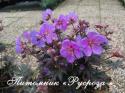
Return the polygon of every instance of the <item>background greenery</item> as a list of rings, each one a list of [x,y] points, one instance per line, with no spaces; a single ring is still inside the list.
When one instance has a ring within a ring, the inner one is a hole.
[[[125,0],[120,0],[122,3],[125,8]]]
[[[54,9],[57,5],[63,1],[65,0],[41,0],[41,4],[40,4],[43,10],[44,9],[49,8]]]

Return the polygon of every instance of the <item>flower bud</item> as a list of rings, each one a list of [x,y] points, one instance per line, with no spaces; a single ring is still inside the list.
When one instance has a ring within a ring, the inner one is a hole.
[[[56,53],[55,49],[51,48],[50,48],[47,50],[47,54],[52,55]]]
[[[54,59],[54,61],[57,61],[59,58],[59,56],[55,56]]]

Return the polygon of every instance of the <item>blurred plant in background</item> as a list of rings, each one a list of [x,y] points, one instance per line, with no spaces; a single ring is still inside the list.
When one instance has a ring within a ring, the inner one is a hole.
[[[53,9],[59,5],[60,3],[64,1],[65,0],[1,0],[3,1],[0,0],[0,8],[2,8],[9,5],[13,5],[17,3],[23,2],[27,3],[28,2],[37,2],[38,3],[37,6],[41,9],[42,8],[43,9],[47,9],[48,8]]]
[[[0,31],[4,30],[3,29],[2,19],[1,21],[0,19]]]
[[[14,51],[13,50],[14,46],[12,44],[8,44],[0,43],[0,93],[35,93],[36,89],[36,86],[11,86],[7,85],[7,81],[12,79],[13,77],[17,77],[22,76],[25,82],[26,81],[29,80],[27,81],[35,80],[37,75],[35,74],[39,72],[36,70],[33,71],[29,65],[23,63],[19,64],[16,64],[15,61],[17,59]],[[0,27],[1,32],[3,29],[2,21],[0,21],[1,24]]]
[[[122,3],[125,8],[125,0],[120,0]]]
[[[41,5],[42,9],[47,9],[48,8],[53,9],[60,3],[64,1],[65,0],[41,0]]]

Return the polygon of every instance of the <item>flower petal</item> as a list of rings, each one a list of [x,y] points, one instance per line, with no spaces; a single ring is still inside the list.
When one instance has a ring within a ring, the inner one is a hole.
[[[81,52],[79,48],[78,50],[75,50],[74,53],[77,58],[79,58],[83,57],[83,55],[82,50]]]
[[[16,53],[22,53],[23,52],[23,48],[21,46],[21,41],[19,36],[16,40],[16,44],[15,49],[16,47]]]
[[[73,56],[70,55],[68,57],[67,55],[67,60],[69,63],[73,63],[75,60],[75,56],[71,55]]]
[[[70,45],[70,40],[67,39],[62,42],[62,46],[66,48],[66,47]]]
[[[62,48],[60,51],[60,53],[63,57],[67,57],[67,51],[66,50]]]
[[[87,29],[86,31],[87,37],[91,38],[96,35],[99,34],[95,29]]]
[[[37,45],[37,46],[41,48],[41,47],[45,47],[45,42],[41,40],[40,40]]]
[[[33,44],[37,44],[37,36],[38,32],[34,31],[33,31],[30,33],[31,41]]]
[[[16,45],[16,53],[22,53],[23,49],[20,47],[22,46]]]
[[[104,44],[102,43],[107,44],[108,44],[108,41],[106,37],[102,35],[96,35],[96,39],[95,37],[96,42],[100,43],[98,44]]]
[[[57,34],[53,33],[52,37],[54,41],[55,40],[58,40]]]
[[[52,39],[50,35],[48,36],[46,36],[46,41],[48,44],[52,43]]]
[[[48,9],[42,13],[42,17],[43,21],[45,21],[49,19],[49,16],[51,19],[52,13],[53,13],[51,9]]]
[[[89,46],[85,48],[84,47],[83,51],[86,56],[91,56],[92,54],[92,50],[90,46]]]
[[[77,44],[81,45],[82,38],[81,35],[77,35],[76,39],[75,39]]]
[[[99,45],[94,45],[93,47],[92,45],[92,50],[94,54],[100,55],[103,51],[103,48]]]
[[[88,41],[87,37],[86,37],[82,39],[81,44],[83,45],[80,45],[84,48],[90,45],[88,45]]]
[[[81,48],[76,42],[72,41],[73,46],[74,50],[74,55],[78,58],[84,57],[83,56],[83,54]]]

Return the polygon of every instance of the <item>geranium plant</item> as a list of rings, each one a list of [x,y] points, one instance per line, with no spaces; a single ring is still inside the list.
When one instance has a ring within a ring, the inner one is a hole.
[[[76,85],[70,86],[71,87],[62,85],[63,81],[67,81],[68,77],[73,76],[77,76],[82,81],[89,81],[87,80],[94,81],[100,81],[109,82],[110,78],[106,75],[104,71],[101,71],[94,67],[95,63],[97,63],[96,66],[99,66],[102,61],[103,61],[102,56],[108,48],[108,47],[109,40],[108,35],[113,33],[111,32],[106,31],[107,26],[97,25],[96,24],[94,28],[91,28],[88,22],[84,20],[79,19],[77,14],[73,12],[68,13],[70,14],[65,15],[61,14],[57,19],[53,15],[53,11],[49,9],[48,9],[42,13],[42,20],[41,24],[40,29],[39,31],[25,31],[22,35],[17,38],[16,43],[16,52],[24,57],[28,55],[32,55],[32,56],[36,57],[37,61],[39,65],[39,73],[38,80],[41,81],[49,80],[54,81],[58,81],[61,83],[58,87],[47,86],[49,92],[50,89],[52,93],[95,93],[94,85],[87,86],[87,88],[83,88],[81,87],[77,90],[75,89]],[[102,89],[103,89],[107,88],[106,84]],[[39,87],[39,89],[43,89],[44,86]],[[57,92],[58,88],[60,90]]]

